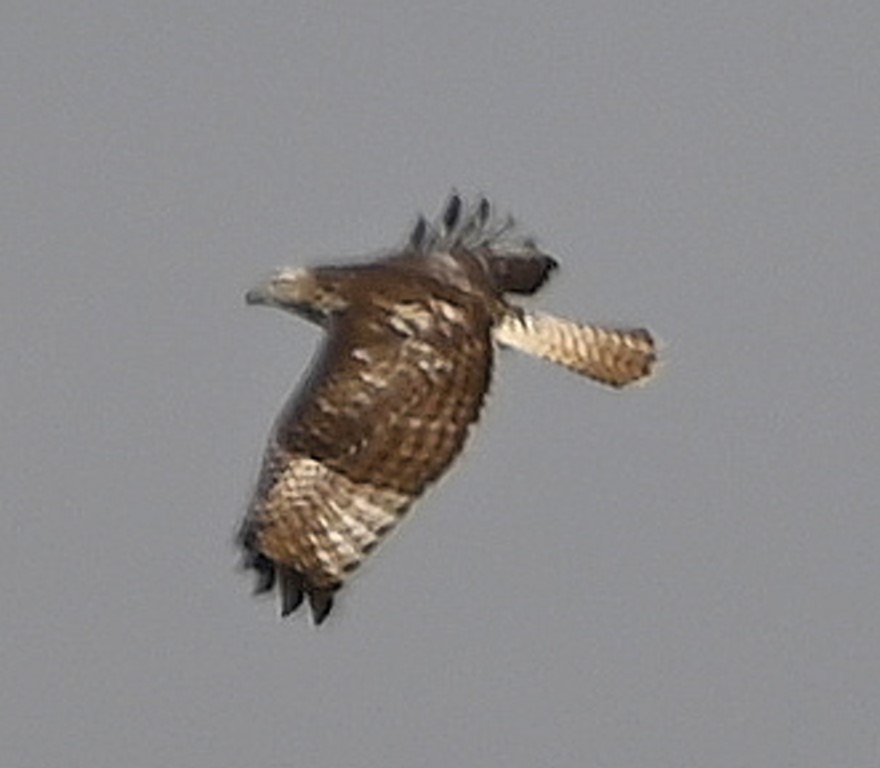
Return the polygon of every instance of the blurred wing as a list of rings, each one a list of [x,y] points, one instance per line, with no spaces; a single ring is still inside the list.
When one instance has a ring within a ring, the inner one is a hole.
[[[269,559],[281,573],[283,611],[293,610],[307,592],[318,622],[329,610],[332,592],[391,529],[426,485],[439,477],[462,449],[470,425],[477,419],[488,385],[493,355],[488,320],[478,306],[468,308],[434,298],[372,306],[342,316],[332,324],[324,351],[300,393],[289,402],[277,421],[265,459],[261,480],[241,539],[252,560]]]
[[[651,375],[656,361],[655,345],[651,334],[645,329],[616,329],[582,324],[547,314],[523,312],[509,312],[494,330],[495,339],[500,344],[561,365],[601,383],[619,388],[644,379]]]
[[[551,273],[558,268],[558,263],[551,256],[537,251],[527,255],[491,255],[488,259],[488,267],[493,280],[500,290],[506,293],[516,293],[528,295],[534,294],[548,279]]]
[[[278,442],[286,449],[307,454],[351,479],[415,495],[443,472],[462,448],[470,424],[477,418],[490,379],[492,356],[489,319],[479,306],[467,307],[432,298],[423,300],[371,305],[366,311],[343,316],[330,329],[327,346],[302,391],[282,413],[277,429]]]

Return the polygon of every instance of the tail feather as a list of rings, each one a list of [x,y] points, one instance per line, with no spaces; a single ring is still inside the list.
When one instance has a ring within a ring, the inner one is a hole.
[[[657,358],[654,340],[648,330],[640,328],[609,328],[582,324],[545,313],[509,312],[495,328],[495,340],[500,344],[558,364],[603,384],[618,388],[634,383],[651,375]]]

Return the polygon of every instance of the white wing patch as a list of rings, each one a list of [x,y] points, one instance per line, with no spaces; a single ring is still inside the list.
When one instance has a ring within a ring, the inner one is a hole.
[[[309,574],[321,574],[327,583],[316,583],[317,587],[330,587],[342,582],[346,574],[358,566],[363,558],[395,525],[413,499],[409,495],[363,483],[354,482],[316,460],[305,456],[292,456],[284,471],[256,511],[261,521],[259,537],[263,551],[275,561]]]

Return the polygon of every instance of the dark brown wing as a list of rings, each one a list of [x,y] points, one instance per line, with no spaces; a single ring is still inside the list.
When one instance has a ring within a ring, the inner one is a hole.
[[[558,263],[552,256],[536,251],[526,255],[490,255],[488,259],[489,272],[496,286],[503,292],[530,295],[535,293],[548,279],[552,271],[558,268]]]
[[[368,305],[354,309],[334,322],[322,355],[300,394],[287,406],[278,423],[277,440],[283,449],[312,457],[351,479],[415,495],[443,472],[461,449],[470,424],[477,418],[489,382],[492,360],[492,347],[489,318],[477,303],[458,303],[434,297],[396,300],[377,296]]]
[[[324,351],[300,392],[288,403],[277,421],[254,502],[241,537],[251,564],[263,575],[262,585],[272,587],[264,572],[273,565],[280,575],[285,611],[295,608],[305,590],[318,620],[329,610],[331,593],[391,529],[424,487],[442,474],[462,448],[470,425],[477,419],[489,382],[493,355],[489,317],[480,304],[463,296],[459,301],[423,290],[391,290],[365,291],[348,312],[332,321]]]

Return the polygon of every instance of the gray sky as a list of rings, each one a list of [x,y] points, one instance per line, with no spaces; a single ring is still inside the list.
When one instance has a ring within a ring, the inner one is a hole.
[[[880,324],[880,9],[875,2],[595,3],[568,1],[452,3],[117,2],[4,3],[0,16],[2,151],[0,346],[2,357],[0,569],[0,766],[23,766],[551,766],[869,766],[880,761],[880,510],[877,328]],[[614,395],[552,367],[504,354],[484,420],[463,460],[355,580],[324,627],[278,619],[274,602],[253,600],[232,546],[271,420],[309,360],[319,333],[300,321],[244,307],[243,292],[276,266],[373,251],[397,243],[420,209],[433,213],[451,188],[488,194],[561,258],[563,267],[540,306],[583,320],[647,324],[666,342],[663,375],[645,389]]]

